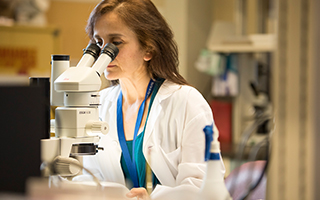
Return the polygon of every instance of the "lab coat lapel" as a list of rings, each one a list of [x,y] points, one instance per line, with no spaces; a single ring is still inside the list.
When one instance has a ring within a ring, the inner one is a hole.
[[[154,130],[154,126],[157,120],[159,115],[162,110],[162,108],[159,102],[154,101],[151,109],[150,112],[147,123],[145,131],[144,140],[144,144],[143,146],[144,150],[145,150],[149,148],[154,145],[154,139],[150,138],[153,136]]]
[[[173,94],[173,92],[180,88],[180,86],[175,84],[171,84],[167,81],[165,81],[160,88],[156,96],[152,105],[147,123],[145,132],[143,148],[143,152],[148,163],[151,167],[152,171],[154,172],[161,183],[168,186],[175,186],[175,178],[166,163],[165,157],[158,146],[159,142],[155,133],[156,132],[155,127],[156,122],[161,119],[158,117],[163,110],[163,106],[161,104],[164,100]]]
[[[150,111],[150,114],[147,123],[144,139],[143,152],[146,160],[155,174],[159,180],[163,185],[172,186],[172,188],[175,184],[175,180],[166,164],[166,162],[164,156],[158,147],[159,143],[157,140],[157,136],[155,134],[156,130],[155,129],[155,124],[158,119],[159,121],[159,115],[162,111],[162,107],[159,102],[154,102]]]
[[[178,84],[173,84],[168,81],[164,81],[164,82],[161,86],[157,94],[151,107],[151,108],[146,126],[145,134],[144,139],[144,150],[146,150],[147,146],[145,145],[149,143],[150,136],[151,137],[153,135],[154,131],[153,132],[154,126],[155,124],[158,119],[159,115],[160,114],[162,110],[162,106],[161,104],[163,101],[174,93],[174,91],[178,90],[181,86],[177,85]]]

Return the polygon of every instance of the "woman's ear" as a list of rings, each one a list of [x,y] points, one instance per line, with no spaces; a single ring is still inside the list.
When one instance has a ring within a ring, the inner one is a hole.
[[[146,61],[146,62],[151,60],[152,58],[152,53],[151,52],[147,52],[144,57],[144,61]]]

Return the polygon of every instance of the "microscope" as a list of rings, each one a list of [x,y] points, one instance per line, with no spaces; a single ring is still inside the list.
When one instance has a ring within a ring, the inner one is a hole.
[[[112,63],[119,51],[117,47],[111,43],[106,44],[102,51],[96,44],[92,43],[85,48],[82,57],[76,67],[69,67],[69,56],[63,55],[52,55],[51,90],[51,106],[58,106],[55,110],[55,119],[51,121],[51,126],[54,126],[55,137],[41,140],[41,158],[44,166],[42,166],[44,176],[56,175],[67,176],[73,176],[79,173],[81,169],[79,160],[71,157],[89,155],[95,155],[100,150],[104,149],[97,146],[101,135],[107,134],[109,128],[107,123],[99,120],[98,106],[100,101],[98,92],[101,86],[101,81],[100,76],[111,61]],[[61,98],[58,97],[60,94]]]

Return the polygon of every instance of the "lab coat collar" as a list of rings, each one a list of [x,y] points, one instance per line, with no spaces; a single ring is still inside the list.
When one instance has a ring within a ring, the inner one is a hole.
[[[157,93],[150,110],[149,117],[147,123],[144,139],[144,144],[147,142],[151,134],[148,133],[153,133],[153,131],[154,125],[157,120],[159,115],[162,110],[162,108],[161,103],[166,99],[171,96],[174,92],[181,88],[181,86],[173,83],[169,81],[164,81]],[[145,148],[147,147],[145,146],[144,146]]]
[[[156,96],[156,99],[154,100],[158,99],[158,102],[161,103],[161,101],[162,101],[167,98],[171,96],[174,92],[181,88],[181,85],[175,84],[171,82],[166,80],[167,81],[164,81],[159,90]]]

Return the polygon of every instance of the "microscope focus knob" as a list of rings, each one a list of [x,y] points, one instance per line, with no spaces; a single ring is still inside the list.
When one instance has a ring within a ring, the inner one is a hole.
[[[58,174],[62,176],[74,176],[80,173],[82,167],[79,161],[76,159],[69,157],[58,156],[53,160],[52,165],[54,174]]]
[[[107,123],[106,122],[98,121],[89,121],[86,125],[86,131],[88,135],[93,136],[98,135],[102,133],[104,135],[106,135],[108,133],[109,129],[109,127]]]

